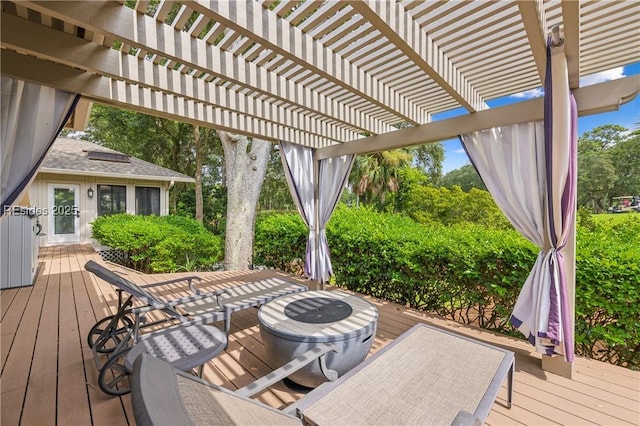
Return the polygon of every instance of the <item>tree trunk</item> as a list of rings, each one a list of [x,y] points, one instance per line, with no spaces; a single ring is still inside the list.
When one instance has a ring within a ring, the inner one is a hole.
[[[219,131],[219,135],[223,146],[224,154],[227,189],[227,216],[225,238],[225,258],[224,265],[226,270],[246,270],[251,268],[256,214],[259,197],[266,173],[271,146],[270,142],[253,138],[250,142],[246,136],[235,135]]]
[[[198,222],[203,223],[203,205],[202,182],[202,171],[203,163],[202,159],[203,153],[203,147],[204,143],[201,139],[199,126],[195,125],[193,127],[193,133],[195,153],[195,205],[195,218]]]

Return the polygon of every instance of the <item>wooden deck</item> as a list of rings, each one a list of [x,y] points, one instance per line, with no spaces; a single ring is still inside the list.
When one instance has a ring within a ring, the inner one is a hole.
[[[1,386],[1,424],[7,426],[19,424],[30,425],[122,425],[135,423],[129,396],[111,397],[102,393],[97,385],[97,373],[92,354],[86,342],[87,333],[96,320],[111,314],[117,302],[116,293],[110,285],[95,279],[82,268],[86,260],[99,258],[89,245],[42,248],[40,256],[40,269],[35,286],[3,290],[1,294],[2,369]],[[623,424],[640,424],[640,373],[591,360],[579,358],[575,364],[575,378],[570,380],[540,370],[540,356],[532,352],[529,345],[522,341],[454,323],[391,303],[368,299],[378,307],[380,315],[377,333],[372,352],[377,351],[419,321],[442,327],[513,350],[516,354],[516,370],[513,408],[509,410],[503,406],[506,392],[504,387],[487,421],[491,425],[510,424]],[[229,349],[206,365],[205,376],[208,380],[232,389],[240,387],[269,372],[258,328],[256,310],[252,309],[234,315]],[[274,271],[199,273],[219,286],[228,286],[279,273]],[[279,384],[258,398],[276,408],[290,403],[302,396]],[[167,275],[149,276],[130,273],[130,279],[141,282],[168,279]],[[464,354],[451,354],[464,358]]]

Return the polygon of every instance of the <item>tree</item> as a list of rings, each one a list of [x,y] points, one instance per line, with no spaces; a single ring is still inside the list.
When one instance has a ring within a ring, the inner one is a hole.
[[[87,131],[89,139],[137,157],[191,176],[195,176],[196,188],[194,192],[185,188],[174,200],[174,211],[194,213],[197,219],[204,222],[210,228],[219,228],[223,207],[216,198],[223,198],[216,187],[221,183],[226,187],[225,266],[228,270],[250,268],[252,264],[253,234],[258,198],[263,182],[271,148],[269,142],[178,122],[95,104]],[[207,211],[206,207],[221,210],[216,212]]]
[[[224,265],[226,270],[240,270],[249,269],[252,265],[252,258],[255,223],[259,196],[265,176],[270,152],[272,147],[270,142],[254,138],[222,132],[218,132],[221,140],[224,153],[226,183],[227,187],[227,215],[225,237],[225,258]]]
[[[86,131],[88,140],[153,163],[192,176],[194,171],[194,164],[193,157],[188,148],[192,132],[191,126],[186,124],[143,114],[94,103]]]
[[[432,184],[436,182],[442,177],[442,165],[445,155],[445,151],[440,142],[433,143],[430,143],[402,148],[401,150],[408,152],[412,157],[412,161],[415,166],[423,169],[425,173],[429,178]],[[404,129],[413,127],[412,123],[403,122],[393,126],[399,129]]]
[[[608,124],[606,125],[599,126],[589,131],[587,131],[582,134],[579,139],[579,151],[592,150],[603,151],[612,147],[625,138],[624,134],[629,131],[625,127],[613,124]]]
[[[393,192],[397,190],[399,186],[398,181],[398,172],[401,168],[405,168],[410,166],[412,159],[412,155],[405,150],[399,149],[397,150],[379,152],[357,156],[349,179],[353,189],[358,197],[363,197],[363,201],[368,204],[373,204],[374,200],[378,200],[383,205],[385,197],[389,192]]]
[[[578,206],[585,206],[591,208],[596,214],[607,210],[610,198],[610,194],[617,179],[614,167],[606,152],[602,151],[587,151],[578,156],[578,181],[577,185],[578,195]]]
[[[202,189],[203,195],[203,213],[204,211],[203,224],[216,235],[224,235],[226,219],[226,189],[220,182],[212,183],[207,179],[203,179],[203,185]],[[180,193],[177,197],[175,209],[173,211],[174,214],[187,217],[195,217],[195,187],[191,186]]]
[[[406,203],[408,199],[408,196],[415,187],[420,187],[427,186],[432,181],[423,168],[419,167],[407,167],[398,170],[398,190],[390,194],[386,199],[386,210],[390,212],[404,212],[406,208]]]
[[[484,190],[486,191],[486,187],[473,165],[467,164],[446,174],[439,182],[440,186],[445,187],[450,189],[457,185],[464,191],[467,192],[474,188]]]
[[[91,141],[195,178],[196,182],[195,216],[200,222],[204,216],[202,197],[203,180],[210,181],[219,179],[218,171],[222,153],[214,130],[194,126],[184,123],[101,105],[94,104],[86,132],[86,137]],[[171,196],[171,210],[175,211],[178,199],[183,191],[188,191],[188,185],[177,185]]]
[[[275,210],[280,211],[287,210],[291,210],[296,208],[290,193],[285,177],[279,150],[273,149],[270,154],[269,161],[264,182],[262,188],[259,201],[259,210]]]
[[[614,196],[635,195],[640,195],[640,128],[629,134],[625,139],[618,142],[614,146],[610,148],[610,157],[617,174],[617,179],[613,187],[612,193]]]
[[[442,176],[442,164],[444,160],[445,153],[441,143],[431,143],[405,149],[413,155],[413,160],[415,165],[423,169],[429,178],[431,183],[437,182]]]
[[[422,223],[438,223],[449,225],[468,222],[482,224],[489,227],[501,229],[510,229],[511,225],[496,205],[491,195],[486,191],[473,188],[468,192],[463,191],[460,187],[454,185],[451,189],[442,187],[425,186],[413,186],[407,195],[405,214]]]
[[[606,210],[610,204],[612,197],[622,195],[637,195],[625,192],[637,190],[638,154],[638,138],[627,134],[628,130],[620,125],[606,124],[584,133],[578,140],[578,205],[588,207],[597,213]]]

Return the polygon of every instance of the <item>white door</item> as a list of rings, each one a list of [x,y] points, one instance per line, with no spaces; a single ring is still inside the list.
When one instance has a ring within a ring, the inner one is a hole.
[[[80,186],[71,184],[48,184],[48,239],[50,243],[79,242],[80,238],[79,204]]]

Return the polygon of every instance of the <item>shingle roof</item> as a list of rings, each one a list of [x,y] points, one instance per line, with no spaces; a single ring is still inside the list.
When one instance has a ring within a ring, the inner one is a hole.
[[[141,178],[154,180],[188,182],[194,182],[193,178],[185,175],[131,156],[129,162],[118,162],[88,159],[88,151],[95,151],[118,154],[122,153],[87,141],[63,138],[58,138],[45,158],[40,168],[40,172],[117,177]]]

